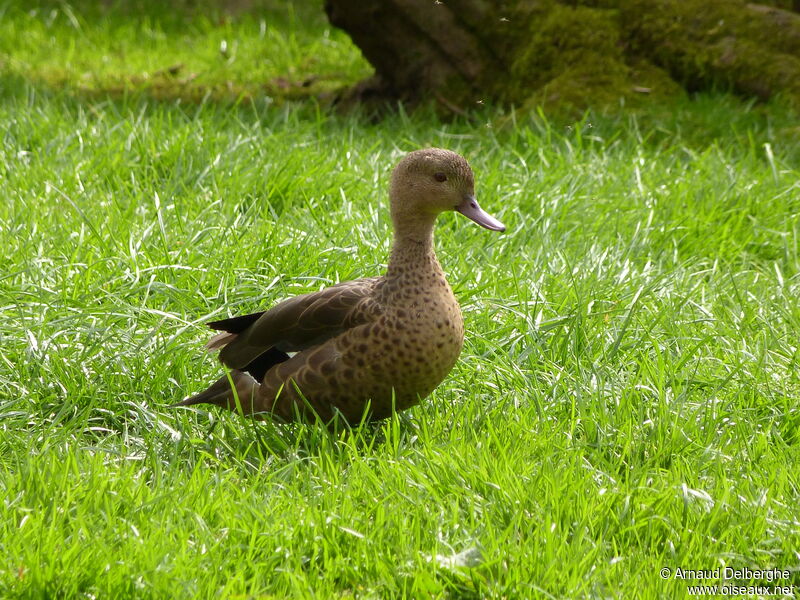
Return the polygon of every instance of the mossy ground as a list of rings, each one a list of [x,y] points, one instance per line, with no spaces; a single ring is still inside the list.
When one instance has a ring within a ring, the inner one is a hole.
[[[765,12],[748,7],[743,0],[663,0],[653,3],[646,0],[614,0],[572,3],[546,0],[529,5],[522,3],[514,18],[504,26],[514,41],[509,47],[510,73],[491,73],[498,97],[515,104],[529,107],[544,106],[547,111],[580,110],[590,106],[597,109],[629,108],[676,98],[687,91],[718,89],[730,90],[762,99],[780,96],[795,105],[800,97],[800,16],[794,22],[789,13],[767,16]]]
[[[618,2],[600,6],[569,5],[551,1],[538,4],[538,9],[520,15],[517,27],[522,26],[525,30],[516,34],[509,80],[498,82],[501,97],[512,103],[533,108],[543,106],[547,112],[579,110],[591,105],[597,109],[612,109],[624,105],[630,107],[679,97],[684,91],[666,72],[641,57],[626,56]]]

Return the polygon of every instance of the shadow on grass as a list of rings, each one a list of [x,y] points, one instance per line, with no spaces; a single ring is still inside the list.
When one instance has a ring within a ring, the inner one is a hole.
[[[24,77],[14,73],[3,72],[0,64],[0,97],[13,97],[32,89],[58,96],[67,96],[81,102],[90,103],[111,100],[145,99],[172,104],[201,105],[210,101],[224,106],[270,104],[280,106],[294,102],[312,101],[316,104],[334,104],[339,91],[347,88],[347,82],[339,74],[324,74],[295,81],[285,78],[278,78],[258,84],[242,83],[229,79],[222,81],[198,82],[196,73],[187,72],[181,62],[151,73],[129,74],[77,83],[66,74],[58,71]]]
[[[185,416],[175,414],[176,430],[194,429],[191,452],[214,457],[219,463],[243,468],[246,472],[257,473],[277,460],[284,465],[295,465],[309,459],[317,460],[323,458],[338,464],[345,464],[355,458],[376,454],[400,455],[403,449],[415,444],[421,435],[420,426],[406,413],[395,413],[392,417],[379,421],[367,422],[351,427],[338,421],[332,428],[322,423],[279,423],[255,420],[217,411],[193,408],[173,410],[185,412]],[[207,425],[201,425],[198,420],[208,418]]]
[[[328,43],[330,29],[320,0],[292,4],[273,0],[182,0],[168,5],[150,0],[62,2],[11,0],[0,8],[0,38],[5,31],[12,43],[5,54],[0,47],[0,74],[19,74],[34,85],[92,100],[140,95],[159,100],[198,103],[208,100],[229,103],[266,99],[274,103],[312,98],[323,100],[354,82],[354,75],[341,72],[342,51],[349,61],[359,55],[342,33],[332,44]],[[320,56],[331,45],[330,56]]]

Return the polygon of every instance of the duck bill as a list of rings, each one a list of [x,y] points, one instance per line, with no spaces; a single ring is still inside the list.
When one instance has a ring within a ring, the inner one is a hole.
[[[456,211],[462,214],[484,228],[495,231],[505,231],[505,226],[498,220],[483,210],[479,205],[473,195],[467,195],[459,205],[455,207]]]

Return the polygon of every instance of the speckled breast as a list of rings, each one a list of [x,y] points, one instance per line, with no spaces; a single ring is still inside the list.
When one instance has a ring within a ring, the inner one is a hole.
[[[375,366],[392,381],[396,397],[397,409],[401,410],[416,403],[434,390],[449,373],[457,360],[463,345],[463,321],[458,304],[454,302],[445,304],[437,301],[396,309],[397,315],[390,328],[390,342]]]
[[[346,385],[339,387],[337,397],[332,403],[349,419],[360,418],[367,401],[371,402],[371,418],[381,419],[389,416],[393,410],[405,410],[430,394],[448,374],[457,360],[463,345],[463,321],[459,307],[451,293],[447,303],[440,297],[426,301],[422,298],[388,308],[375,322],[342,335],[338,345],[341,349],[340,359],[350,377]]]

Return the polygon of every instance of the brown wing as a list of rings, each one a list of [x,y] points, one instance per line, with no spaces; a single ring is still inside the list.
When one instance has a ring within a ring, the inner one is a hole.
[[[252,363],[255,359],[272,348],[285,352],[300,351],[325,341],[354,326],[371,321],[381,312],[379,304],[372,295],[381,277],[344,282],[317,292],[295,297],[282,302],[257,317],[253,323],[238,333],[220,352],[220,360],[229,368],[242,369]]]

